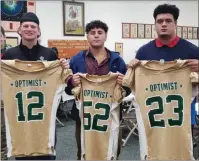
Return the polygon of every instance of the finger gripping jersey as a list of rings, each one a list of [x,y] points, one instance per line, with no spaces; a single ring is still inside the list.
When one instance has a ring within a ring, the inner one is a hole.
[[[190,116],[191,112],[190,113],[192,90],[192,81],[195,82],[198,80],[198,75],[195,73],[191,73],[191,71],[186,65],[186,61],[178,60],[177,61],[167,62],[162,65],[157,61],[142,61],[140,65],[136,69],[132,68],[129,68],[124,78],[123,85],[130,87],[135,94],[137,104],[136,109],[136,114],[139,130],[139,136],[141,159],[158,160],[189,160],[193,159],[192,153],[192,140]]]
[[[14,60],[1,60],[1,69],[2,91],[5,111],[6,131],[6,135],[8,151],[8,157],[13,156],[21,157],[28,156],[51,155],[55,155],[54,143],[55,135],[55,126],[56,114],[57,108],[59,104],[61,95],[65,88],[65,79],[72,74],[70,69],[63,70],[60,65],[59,61],[39,62],[33,62]]]
[[[118,105],[121,101],[122,97],[122,93],[121,88],[116,81],[118,74],[114,73],[109,73],[108,75],[100,76],[96,76],[85,74],[80,74],[81,82],[81,86],[73,89],[74,95],[78,96],[79,101],[78,102],[78,107],[80,111],[81,125],[81,138],[82,158],[86,160],[105,160],[116,159],[118,146],[119,124],[119,120],[120,120],[119,116],[120,109]]]

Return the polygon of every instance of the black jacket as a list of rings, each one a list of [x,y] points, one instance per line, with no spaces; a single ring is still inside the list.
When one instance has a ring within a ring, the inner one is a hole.
[[[21,44],[17,46],[16,47],[10,48],[4,53],[2,59],[6,60],[10,60],[17,59],[25,61],[35,61],[39,60],[43,61],[44,60],[48,61],[52,61],[57,59],[57,57],[55,53],[51,48],[47,48],[38,44],[32,47],[34,48],[30,49],[29,49],[25,46]]]

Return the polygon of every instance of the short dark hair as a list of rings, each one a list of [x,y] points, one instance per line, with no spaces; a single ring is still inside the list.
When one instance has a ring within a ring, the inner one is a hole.
[[[158,14],[162,14],[166,13],[164,14],[168,13],[173,15],[175,21],[177,21],[179,16],[179,12],[180,12],[179,8],[176,7],[176,5],[166,4],[161,4],[163,5],[158,5],[155,9],[153,15],[153,16],[155,20]]]
[[[93,20],[95,21],[91,21],[90,23],[87,23],[86,28],[86,33],[88,34],[89,31],[95,28],[100,28],[104,30],[106,34],[108,32],[108,28],[107,24],[99,20]]]
[[[3,27],[1,25],[1,33],[5,38],[5,31]]]

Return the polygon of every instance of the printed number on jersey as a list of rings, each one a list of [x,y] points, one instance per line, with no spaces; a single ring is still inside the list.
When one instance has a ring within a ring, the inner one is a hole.
[[[15,98],[17,102],[18,115],[17,119],[19,122],[24,121],[27,119],[29,121],[36,121],[43,120],[44,116],[44,113],[42,112],[38,112],[37,114],[33,114],[33,110],[36,109],[42,109],[44,105],[44,94],[42,92],[36,91],[31,91],[26,94],[25,94],[22,92],[18,92],[15,96]],[[36,102],[32,102],[25,106],[24,102],[32,99],[35,98],[36,98],[37,101]],[[24,111],[25,110],[26,110],[27,116],[25,116]]]
[[[103,110],[103,114],[101,114],[97,113],[92,116],[91,113],[87,112],[84,112],[84,121],[86,118],[87,122],[87,123],[88,124],[84,123],[84,129],[87,130],[93,130],[103,132],[107,131],[108,126],[107,124],[105,125],[98,125],[102,122],[100,121],[107,121],[109,118],[110,110],[110,106],[109,104],[99,103],[94,104],[94,108],[93,106],[93,102],[91,101],[85,101],[83,102],[84,108],[84,110],[90,108],[92,109],[93,107],[96,111],[99,110]]]
[[[183,97],[180,95],[167,95],[166,98],[161,98],[163,97],[159,96],[150,97],[146,99],[146,106],[150,108],[154,105],[155,105],[159,108],[152,109],[148,112],[148,116],[151,128],[152,127],[165,127],[167,122],[170,127],[175,126],[181,126],[183,123],[183,114],[184,104]],[[159,120],[155,119],[155,115],[164,115],[165,112],[165,108],[170,108],[168,107],[172,107],[166,111],[171,110],[172,110],[175,115],[177,115],[177,119],[169,118],[166,120],[161,119]],[[173,103],[173,102],[177,102],[177,105],[173,106],[163,106],[165,105]]]

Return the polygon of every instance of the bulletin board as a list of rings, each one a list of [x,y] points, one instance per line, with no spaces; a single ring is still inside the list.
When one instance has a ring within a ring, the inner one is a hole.
[[[82,50],[87,50],[89,47],[87,40],[48,40],[48,46],[49,48],[56,47],[58,50],[58,57],[61,58],[69,58],[69,59],[73,56],[75,55]]]

